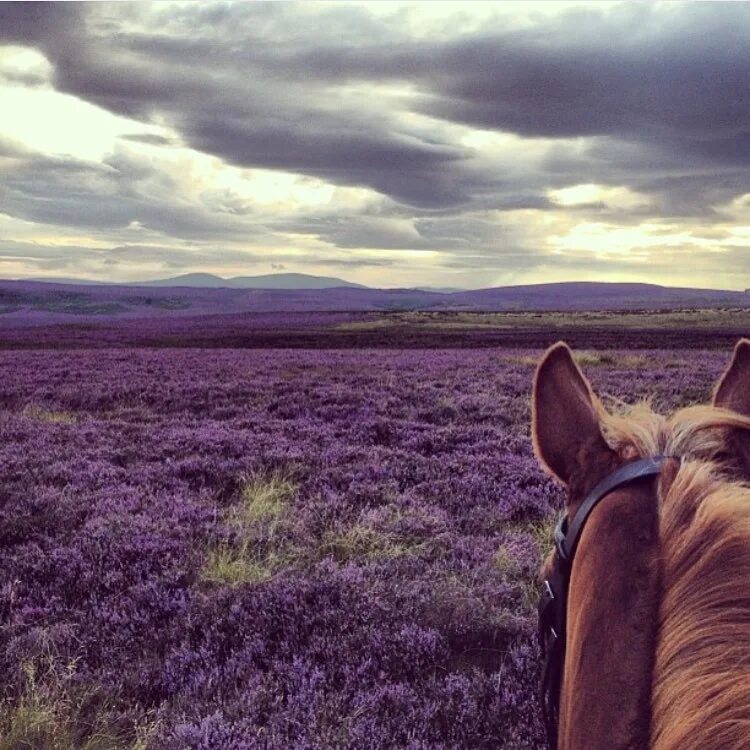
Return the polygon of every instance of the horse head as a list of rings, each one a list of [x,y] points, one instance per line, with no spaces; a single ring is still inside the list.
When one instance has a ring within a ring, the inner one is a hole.
[[[562,748],[742,748],[750,735],[750,594],[744,591],[750,572],[750,490],[735,479],[750,476],[750,342],[742,340],[715,391],[713,406],[687,407],[666,418],[641,405],[624,414],[610,414],[600,402],[563,342],[550,347],[536,371],[532,396],[532,435],[535,452],[542,466],[566,487],[565,512],[556,530],[556,547],[544,564],[539,636],[545,653],[544,702],[550,745]]]

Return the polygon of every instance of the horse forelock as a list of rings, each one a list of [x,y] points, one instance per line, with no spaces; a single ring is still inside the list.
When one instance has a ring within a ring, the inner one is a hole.
[[[603,434],[610,446],[625,458],[654,455],[666,455],[678,457],[684,461],[691,460],[705,461],[717,464],[717,468],[724,468],[722,457],[726,452],[728,435],[733,430],[750,430],[750,418],[729,410],[712,406],[692,406],[678,410],[668,418],[654,411],[647,401],[617,412],[609,412],[597,401],[597,409]]]

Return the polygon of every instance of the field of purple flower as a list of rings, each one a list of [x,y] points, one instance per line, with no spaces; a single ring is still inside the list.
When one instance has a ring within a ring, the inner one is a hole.
[[[535,576],[562,493],[537,468],[528,437],[528,394],[538,350],[291,350],[105,349],[58,351],[4,351],[0,357],[0,748],[371,748],[537,748],[543,743],[536,702]],[[662,409],[706,399],[730,352],[648,351],[585,354],[581,362],[597,390],[631,401],[651,394]]]

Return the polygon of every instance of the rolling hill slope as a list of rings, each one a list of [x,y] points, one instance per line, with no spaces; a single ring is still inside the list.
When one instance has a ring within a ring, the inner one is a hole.
[[[661,287],[656,285],[582,282],[515,286],[447,293],[414,289],[373,289],[351,286],[317,289],[263,289],[168,286],[137,286],[73,284],[20,281],[0,281],[0,326],[28,325],[124,318],[144,318],[225,314],[252,312],[377,312],[419,310],[444,311],[595,311],[735,307],[750,307],[750,294],[743,292],[702,289]]]

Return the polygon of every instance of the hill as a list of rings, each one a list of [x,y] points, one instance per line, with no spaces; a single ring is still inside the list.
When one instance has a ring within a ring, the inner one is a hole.
[[[211,287],[208,279],[203,279],[206,285],[195,287],[178,285],[138,286],[71,284],[21,281],[0,281],[0,327],[125,318],[146,318],[246,313],[321,312],[457,311],[464,312],[669,310],[680,309],[750,307],[750,294],[736,291],[663,287],[655,285],[584,282],[515,286],[449,293],[414,289],[372,289],[354,286],[314,289]]]
[[[509,286],[455,293],[450,295],[452,304],[474,310],[503,311],[558,310],[562,311],[581,310],[639,310],[732,307],[750,307],[750,293],[736,291],[671,287],[641,283],[567,282],[530,285]]]
[[[170,278],[128,283],[110,282],[100,282],[82,279],[66,278],[34,278],[27,281],[60,284],[95,286],[117,286],[122,287],[137,286],[160,287],[217,288],[290,289],[320,289],[344,287],[357,288],[368,288],[364,286],[335,277],[327,277],[297,273],[281,273],[252,276],[241,276],[226,278],[210,273],[189,273]]]
[[[365,289],[365,286],[334,277],[327,277],[297,273],[283,273],[225,278],[216,275],[205,273],[194,273],[181,275],[173,278],[145,282],[139,285],[145,286],[166,287],[221,288],[261,289],[281,289],[285,290],[308,289],[353,288]]]

